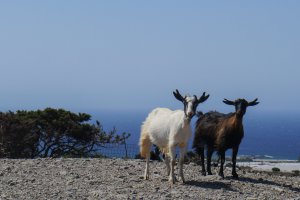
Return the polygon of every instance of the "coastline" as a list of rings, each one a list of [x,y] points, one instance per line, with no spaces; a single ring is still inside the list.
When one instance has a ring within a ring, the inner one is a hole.
[[[292,172],[296,170],[299,170],[300,172],[300,162],[296,160],[286,160],[278,159],[280,160],[274,159],[253,159],[253,161],[245,162],[237,162],[238,167],[239,166],[246,167],[250,167],[254,170],[271,172],[273,168],[277,168],[280,169],[281,172]]]

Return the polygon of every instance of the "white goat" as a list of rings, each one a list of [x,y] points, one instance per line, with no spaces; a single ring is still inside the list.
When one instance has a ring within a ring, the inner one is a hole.
[[[141,134],[139,143],[141,156],[146,158],[146,167],[144,177],[144,179],[149,179],[149,166],[150,152],[152,144],[156,144],[165,155],[165,161],[167,168],[167,173],[169,176],[169,181],[174,184],[176,179],[174,175],[175,155],[175,149],[177,145],[180,148],[179,171],[182,182],[185,182],[183,175],[183,164],[185,153],[186,153],[189,139],[192,133],[190,125],[190,121],[195,114],[198,104],[204,102],[210,95],[205,95],[205,91],[198,100],[196,95],[192,96],[193,97],[188,96],[182,97],[178,90],[173,93],[176,99],[180,101],[184,104],[184,110],[177,110],[173,111],[169,109],[165,108],[157,108],[152,111],[148,116],[144,122],[141,128]],[[171,161],[171,167],[169,166]]]

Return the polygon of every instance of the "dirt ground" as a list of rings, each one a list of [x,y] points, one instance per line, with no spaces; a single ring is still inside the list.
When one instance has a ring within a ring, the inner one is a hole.
[[[225,179],[220,179],[217,175],[207,176],[202,176],[199,172],[201,167],[193,163],[184,165],[185,184],[177,182],[173,185],[169,184],[164,163],[154,161],[150,163],[150,180],[143,180],[142,177],[146,163],[142,160],[104,159],[66,159],[0,159],[0,200],[13,199],[123,199],[232,199],[246,199],[250,200],[259,199],[296,199],[300,200],[300,176],[279,175],[246,169],[241,169],[237,171],[240,176],[240,180],[235,180],[230,177],[230,168],[225,169]]]

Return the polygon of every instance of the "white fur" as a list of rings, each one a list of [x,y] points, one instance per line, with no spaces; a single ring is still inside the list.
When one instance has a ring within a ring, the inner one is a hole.
[[[165,108],[156,108],[149,114],[142,126],[141,136],[140,140],[141,154],[146,157],[146,166],[144,178],[147,179],[149,178],[149,167],[150,149],[152,144],[157,145],[160,149],[166,156],[165,160],[169,177],[169,181],[173,183],[175,182],[174,170],[175,160],[175,148],[178,146],[180,149],[179,167],[181,179],[184,183],[183,171],[182,168],[185,154],[188,146],[188,142],[192,134],[190,124],[190,120],[185,114],[183,110],[177,110],[173,111],[169,109]],[[190,113],[194,114],[192,109],[195,98],[193,97],[186,97],[187,103],[188,103],[186,112],[188,116],[189,112]]]
[[[157,145],[160,149],[168,152],[168,147],[177,145],[183,143],[187,143],[191,135],[191,128],[189,122],[185,116],[184,111],[178,110],[173,111],[169,109],[165,108],[156,108],[149,114],[146,120],[143,125],[142,129],[146,130],[149,134],[150,139],[153,144]]]

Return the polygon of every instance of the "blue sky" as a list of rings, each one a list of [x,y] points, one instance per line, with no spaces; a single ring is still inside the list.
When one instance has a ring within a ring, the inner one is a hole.
[[[300,82],[300,1],[293,1],[78,1],[0,1],[0,66],[1,72],[0,85],[0,110],[37,109],[48,107],[58,107],[80,111],[97,110],[149,110],[156,107],[182,108],[180,104],[172,95],[172,91],[177,88],[183,93],[200,94],[205,91],[212,95],[199,109],[204,111],[214,109],[225,111],[233,110],[221,102],[224,97],[229,99],[244,98],[251,100],[258,97],[261,103],[256,109],[263,111],[269,110],[282,111],[299,110],[300,94],[299,90]]]

